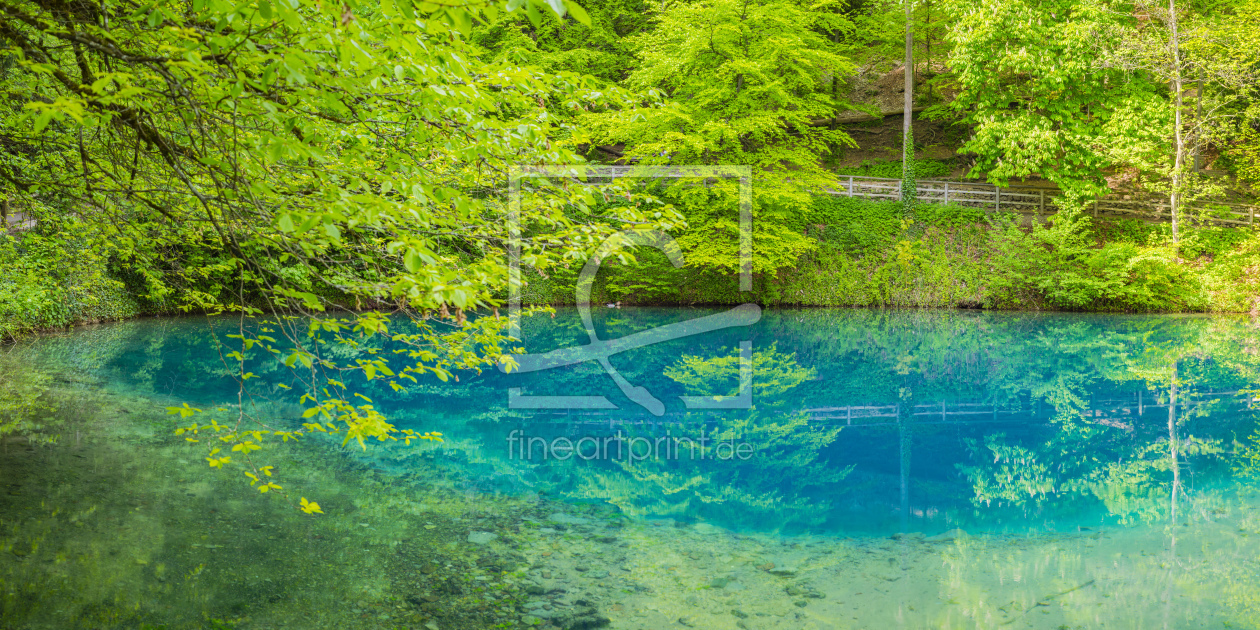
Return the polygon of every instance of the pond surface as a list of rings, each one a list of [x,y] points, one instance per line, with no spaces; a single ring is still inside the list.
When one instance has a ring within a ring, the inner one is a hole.
[[[529,372],[466,372],[448,383],[430,377],[397,391],[381,381],[347,381],[401,428],[442,432],[444,442],[340,449],[337,441],[312,439],[273,455],[286,498],[259,495],[233,471],[207,471],[203,453],[172,433],[183,422],[162,409],[183,404],[205,409],[237,403],[239,389],[212,342],[232,343],[234,320],[139,320],[44,338],[8,353],[57,392],[47,421],[61,435],[55,446],[9,445],[0,462],[13,490],[0,498],[0,610],[11,627],[152,627],[657,628],[1260,628],[1260,328],[1247,318],[858,310],[769,310],[743,324],[647,345],[626,344],[606,359]],[[253,357],[246,408],[275,427],[300,426],[302,377],[269,357]],[[694,320],[721,310],[597,309],[592,328],[601,340],[660,338],[660,330],[694,332]],[[591,343],[575,310],[525,319],[522,346],[531,355]],[[326,514],[306,517],[292,506],[299,495],[320,501]]]

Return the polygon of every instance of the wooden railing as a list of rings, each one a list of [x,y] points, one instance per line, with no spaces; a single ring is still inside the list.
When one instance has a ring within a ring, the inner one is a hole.
[[[999,188],[990,184],[936,180],[920,180],[916,182],[918,200],[933,203],[950,203],[981,208],[990,211],[1002,211],[1044,217],[1058,212],[1058,190],[1050,188],[1024,187]],[[1111,195],[1092,202],[1086,210],[1096,217],[1124,217],[1155,221],[1171,221],[1170,205],[1167,198],[1151,196],[1141,197]],[[1193,202],[1183,207],[1185,219],[1195,218],[1220,225],[1255,226],[1260,218],[1260,207],[1235,203]],[[824,191],[833,195],[891,200],[901,200],[901,180],[859,176],[840,176],[835,187]],[[0,230],[7,230],[10,234],[35,228],[36,219],[25,213],[10,209],[0,213]]]
[[[987,210],[1046,216],[1058,212],[1058,191],[1054,189],[1030,187],[1016,187],[1002,188],[982,183],[921,180],[917,182],[917,200],[935,203],[950,203],[983,208]],[[1172,219],[1168,199],[1159,197],[1127,198],[1113,195],[1094,201],[1086,210],[1095,216],[1128,217],[1156,221],[1168,221]],[[829,194],[876,199],[901,200],[901,181],[896,179],[855,176],[841,176],[835,188],[828,190]],[[1222,225],[1256,225],[1260,212],[1260,208],[1241,204],[1206,202],[1194,202],[1183,207],[1193,211],[1194,216]]]

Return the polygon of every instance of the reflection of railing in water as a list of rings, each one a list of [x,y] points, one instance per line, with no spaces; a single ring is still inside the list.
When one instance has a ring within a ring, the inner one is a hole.
[[[997,405],[974,402],[916,404],[909,416],[911,424],[972,424],[1047,421],[1059,413],[1055,407],[1038,399],[1011,405]],[[1129,397],[1091,400],[1088,407],[1081,411],[1081,417],[1087,421],[1129,431],[1133,430],[1132,420],[1146,415],[1149,409],[1168,409],[1169,403],[1140,390]],[[841,425],[855,427],[893,426],[900,424],[897,404],[887,405],[855,405],[808,408],[799,411],[808,414],[810,424]],[[667,415],[659,419],[599,410],[555,410],[550,413],[533,414],[530,419],[577,425],[600,425],[604,426],[658,424],[678,424],[697,416],[684,417]],[[1197,392],[1191,400],[1181,399],[1176,405],[1184,409],[1212,400],[1222,400],[1239,405],[1260,405],[1260,396],[1250,400],[1242,391]]]
[[[1034,399],[1029,405],[1003,406],[981,403],[937,403],[917,404],[908,416],[912,424],[970,424],[1035,420],[1047,420],[1059,412],[1054,407]],[[1081,411],[1081,417],[1087,421],[1132,431],[1133,425],[1125,421],[1143,416],[1148,409],[1167,409],[1170,403],[1147,399],[1149,395],[1140,390],[1127,399],[1091,400],[1089,407]],[[861,427],[898,425],[899,405],[852,405],[804,409],[810,416],[811,423]],[[1235,398],[1239,404],[1260,403],[1260,397],[1250,401],[1241,391],[1199,392],[1193,400],[1181,400],[1176,404],[1183,408],[1202,404],[1205,398],[1217,400]]]

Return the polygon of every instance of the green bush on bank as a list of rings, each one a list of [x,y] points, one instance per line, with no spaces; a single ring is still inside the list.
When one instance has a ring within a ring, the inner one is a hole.
[[[34,230],[13,234],[0,229],[0,341],[36,331],[69,327],[77,324],[131,318],[139,315],[203,312],[219,305],[265,306],[260,296],[264,282],[282,279],[293,289],[308,292],[334,304],[356,308],[374,308],[382,305],[357,303],[337,287],[347,272],[343,266],[333,264],[318,270],[296,264],[268,250],[247,245],[245,253],[258,267],[246,270],[233,263],[216,234],[200,225],[183,226],[174,238],[154,239],[140,256],[134,250],[124,256],[114,242],[75,218],[54,215]],[[390,269],[358,270],[360,278],[385,278]]]
[[[128,318],[141,314],[139,305],[123,284],[108,272],[106,260],[84,241],[47,237],[32,231],[15,237],[0,230],[0,340],[38,330],[67,327],[78,323]]]
[[[1130,241],[1098,242],[1092,219],[1065,211],[1048,226],[1037,225],[1025,230],[1013,225],[995,226],[992,237],[994,265],[994,289],[989,301],[993,306],[1013,308],[1050,308],[1064,310],[1132,311],[1195,311],[1208,309],[1191,266],[1179,262],[1176,247],[1169,243],[1156,243],[1144,246]]]
[[[904,217],[899,202],[823,196],[791,227],[816,239],[817,248],[791,268],[755,277],[752,293],[739,293],[737,276],[688,267],[674,269],[660,253],[640,248],[630,264],[604,262],[591,297],[597,303],[620,301],[627,304],[731,304],[753,301],[768,305],[863,306],[1076,310],[1119,312],[1248,312],[1260,308],[1260,232],[1251,229],[1196,226],[1183,227],[1180,242],[1173,245],[1168,225],[1125,220],[1109,222],[1067,212],[1046,225],[1022,225],[1023,218],[1008,214],[987,215],[982,209],[954,205],[920,204],[911,220]],[[542,277],[528,275],[524,298],[530,303],[573,304],[578,267]]]
[[[1231,251],[1223,252],[1203,271],[1202,280],[1206,298],[1213,310],[1235,312],[1248,312],[1254,315],[1260,315],[1260,235],[1253,233],[1250,237],[1242,241]]]

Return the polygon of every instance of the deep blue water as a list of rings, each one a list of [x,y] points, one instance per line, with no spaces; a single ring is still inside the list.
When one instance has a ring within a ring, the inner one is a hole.
[[[530,373],[461,372],[457,383],[426,376],[397,393],[380,381],[346,378],[352,389],[365,394],[399,427],[444,434],[442,445],[368,450],[371,465],[402,473],[419,462],[458,474],[473,492],[539,493],[573,502],[610,504],[635,517],[711,523],[734,531],[858,535],[950,530],[1027,533],[1176,520],[1200,501],[1250,487],[1260,381],[1260,331],[1246,318],[825,309],[762,311],[758,322],[636,348],[610,356],[610,363],[629,385],[644,388],[666,408],[661,416],[632,401],[597,361]],[[207,407],[236,401],[237,389],[211,345],[210,326],[205,319],[127,323],[102,359],[109,378],[132,389]],[[253,405],[282,421],[298,423],[300,379],[274,359],[255,352],[247,368],[261,377],[250,382]],[[720,312],[696,308],[597,309],[593,318],[599,338],[609,340]],[[526,318],[522,337],[525,351],[536,353],[589,343],[576,311],[560,309],[555,317]],[[687,409],[680,396],[732,396],[738,392],[741,342],[751,342],[751,404],[745,409]],[[525,396],[602,396],[610,409],[521,409],[509,403],[512,389]],[[630,441],[657,446],[651,457],[631,458]],[[234,320],[215,320],[218,339],[229,345]],[[566,440],[586,456],[563,457]],[[704,459],[688,446],[707,439]]]

